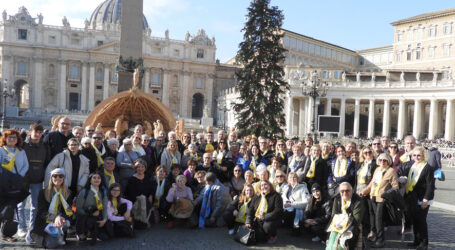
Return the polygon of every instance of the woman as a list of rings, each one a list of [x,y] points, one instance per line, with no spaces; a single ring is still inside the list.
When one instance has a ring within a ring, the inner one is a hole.
[[[186,177],[183,175],[178,175],[176,178],[176,183],[173,183],[166,197],[166,201],[171,207],[177,200],[182,199],[188,199],[189,201],[193,201],[193,196],[192,192],[190,188],[186,186]],[[170,213],[168,224],[168,228],[173,228],[174,224],[174,219]]]
[[[38,247],[43,247],[43,241],[45,234],[45,229],[48,223],[52,222],[54,228],[58,228],[65,232],[64,228],[68,228],[70,219],[73,214],[71,207],[72,200],[70,198],[70,192],[65,183],[65,170],[58,168],[53,170],[50,174],[51,177],[46,188],[40,191],[38,198],[38,211],[33,230],[31,233],[32,238]],[[59,244],[64,246],[64,240]]]
[[[242,176],[242,168],[239,166],[235,166],[234,169],[234,174],[230,181],[228,185],[230,189],[231,196],[233,197],[237,196],[241,194],[245,184],[245,180]]]
[[[335,151],[337,157],[332,160],[331,167],[329,168],[328,187],[329,195],[332,197],[336,196],[339,192],[338,191],[338,185],[344,182],[348,182],[353,185],[355,174],[355,165],[349,157],[349,160],[346,156],[346,151],[344,146],[338,146]]]
[[[133,150],[133,144],[131,139],[124,139],[123,142],[124,151],[119,152],[116,159],[116,163],[119,169],[119,171],[120,183],[123,189],[126,190],[126,186],[128,182],[129,178],[135,174],[134,163],[140,156],[137,152]]]
[[[206,184],[205,178],[206,172],[201,170],[196,172],[195,177],[198,183],[198,184],[194,192],[193,193],[193,198],[196,199],[201,193],[204,188],[205,188]]]
[[[23,141],[20,134],[17,130],[11,129],[4,132],[1,138],[0,147],[0,161],[3,168],[13,173],[20,175],[24,177],[28,171],[29,167],[28,159],[24,150],[22,150]],[[18,236],[22,237],[26,236],[27,232],[25,212],[25,203],[21,202],[18,207],[19,226],[18,227]],[[16,240],[10,235],[4,235],[5,240],[10,242],[14,242]]]
[[[288,158],[285,141],[281,139],[280,138],[277,142],[275,150],[275,155],[276,157],[279,161],[280,165],[285,166],[283,167],[287,166],[288,160]]]
[[[288,174],[292,172],[294,172],[298,174],[299,178],[303,180],[304,174],[304,169],[305,157],[302,153],[300,144],[295,144],[292,146],[292,150],[293,154],[288,160],[289,161],[288,166],[287,172]]]
[[[181,166],[179,164],[175,164],[171,166],[171,170],[167,177],[166,178],[168,183],[171,185],[174,183],[176,183],[176,178],[177,176],[182,174]]]
[[[217,163],[221,168],[220,172],[217,176],[219,180],[223,183],[225,183],[229,181],[233,174],[233,169],[235,165],[233,159],[232,154],[229,150],[227,146],[227,143],[225,139],[218,140],[217,149],[213,152],[212,156],[214,160],[215,158]]]
[[[366,146],[361,150],[360,161],[361,162],[358,169],[356,169],[356,178],[355,192],[360,195],[366,187],[370,184],[371,180],[376,168],[376,162],[374,158],[374,152],[370,146]],[[374,208],[369,196],[366,195],[361,198],[364,208],[369,208],[365,211],[362,223],[363,225],[362,231],[364,236],[367,236],[367,239],[371,241],[376,241],[374,226],[375,225],[374,216]]]
[[[50,179],[50,174],[54,169],[61,168],[65,171],[65,184],[71,192],[71,198],[75,197],[79,192],[82,188],[86,186],[87,180],[90,173],[89,170],[89,159],[82,154],[79,148],[79,141],[75,138],[69,139],[67,144],[68,148],[64,150],[53,158],[46,168],[45,183],[48,183]]]
[[[167,205],[165,199],[170,188],[171,184],[166,177],[168,172],[166,168],[162,166],[158,166],[155,171],[156,176],[152,182],[153,186],[151,191],[153,196],[153,210],[154,220],[155,224],[158,224],[160,220],[160,217],[165,217],[167,214],[167,208],[166,210]]]
[[[311,189],[312,195],[310,199],[307,207],[305,211],[305,218],[304,227],[307,228],[312,238],[312,241],[315,242],[321,241],[325,244],[327,236],[326,228],[331,216],[332,206],[331,199],[323,196],[323,191],[318,183],[314,183]]]
[[[250,184],[245,184],[243,189],[240,195],[235,198],[229,205],[226,209],[223,216],[225,222],[227,226],[229,231],[229,235],[234,235],[236,230],[240,226],[244,224],[246,220],[246,214],[248,210],[251,200],[254,196],[254,187]]]
[[[309,157],[311,152],[311,147],[307,145],[303,146],[303,154],[305,157]]]
[[[105,137],[105,141],[108,141],[110,139],[115,139],[117,136],[115,130],[108,130],[107,132],[106,130]]]
[[[192,159],[191,159],[187,162],[187,166],[188,168],[184,171],[183,175],[187,178],[186,185],[190,187],[193,192],[196,188],[198,183],[196,179],[195,178],[197,163]]]
[[[107,146],[110,150],[112,154],[112,158],[113,156],[115,160],[116,159],[118,155],[119,151],[118,152],[119,145],[119,141],[115,138],[111,138],[107,140]]]
[[[267,164],[266,160],[262,158],[259,154],[260,153],[259,146],[258,144],[255,144],[251,146],[251,155],[246,154],[244,157],[245,161],[242,168],[243,168],[243,172],[250,170],[253,172],[255,178],[257,177],[256,172],[256,168],[262,163],[266,165],[268,165]]]
[[[327,164],[326,166],[326,161],[321,158],[321,150],[320,146],[316,144],[311,147],[310,155],[306,159],[304,171],[304,177],[303,181],[310,187],[315,183],[317,183],[325,190],[327,185],[326,174]]]
[[[401,154],[399,150],[397,142],[391,141],[393,142],[390,142],[387,152],[390,156],[392,160],[392,167],[397,173],[398,171],[398,166],[401,162],[400,160]]]
[[[133,212],[134,224],[135,228],[142,229],[146,228],[148,223],[147,216],[152,207],[151,205],[154,199],[152,191],[153,187],[153,183],[150,179],[145,177],[145,173],[147,164],[145,160],[140,158],[135,162],[134,167],[136,173],[128,179],[125,193],[127,199],[134,203],[139,202],[136,206],[138,209]],[[144,215],[143,210],[147,213]]]
[[[350,157],[352,161],[353,161],[355,165],[355,169],[357,170],[361,167],[360,156],[360,152],[358,150],[354,150],[353,152],[352,150]]]
[[[412,155],[414,162],[403,166],[399,168],[399,173],[400,179],[406,179],[406,192],[404,198],[413,223],[414,237],[414,242],[409,244],[412,247],[418,247],[418,249],[428,249],[428,234],[427,217],[430,205],[432,204],[434,196],[434,176],[430,165],[427,164],[425,154],[425,149],[422,147],[417,147],[412,151]]]
[[[258,221],[255,227],[260,228],[265,232],[268,243],[274,243],[276,240],[277,230],[281,222],[281,216],[283,209],[283,201],[281,197],[273,188],[272,184],[267,181],[262,181],[260,184],[260,193],[253,197],[247,213],[245,225],[246,227],[251,228],[254,221]]]
[[[99,230],[105,229],[104,227],[107,221],[107,193],[105,189],[104,180],[101,173],[95,172],[88,177],[88,181],[85,187],[79,194],[77,198],[76,207],[77,214],[76,215],[76,231],[79,241],[85,241],[87,238],[87,233],[91,231],[91,243],[95,244],[98,237],[105,239],[109,237],[108,233]]]
[[[370,219],[371,231],[372,235],[371,239],[374,239],[374,247],[380,248],[384,247],[384,243],[385,239],[384,234],[383,213],[384,207],[384,200],[381,195],[388,190],[393,188],[398,190],[399,187],[396,173],[394,169],[390,167],[392,163],[390,156],[385,153],[381,153],[378,157],[376,161],[378,166],[375,171],[372,178],[371,182],[360,193],[360,197],[366,197],[370,196],[371,200],[370,205],[371,206],[370,213]]]
[[[281,161],[278,155],[274,157],[272,157],[271,161],[271,165],[267,167],[267,169],[270,175],[269,177],[269,181],[272,183],[274,182],[276,173],[279,170],[285,171],[286,167],[286,165],[281,165]]]
[[[181,155],[179,151],[178,150],[178,146],[176,141],[169,141],[161,156],[161,166],[165,167],[168,173],[169,171],[170,173],[171,167],[172,165],[176,164],[180,164],[181,160]]]
[[[306,183],[299,183],[299,179],[297,173],[291,172],[288,176],[288,185],[284,186],[283,191],[281,196],[283,200],[284,213],[284,217],[285,225],[290,226],[292,223],[293,227],[293,232],[296,233],[300,230],[301,223],[304,218],[304,212],[308,203],[310,197]]]
[[[108,195],[107,212],[108,220],[112,222],[113,226],[114,235],[118,237],[134,237],[134,233],[133,229],[131,213],[132,207],[132,202],[126,199],[122,198],[121,193],[121,187],[119,183],[114,183],[109,187],[107,197]]]
[[[287,187],[287,182],[286,173],[283,171],[282,170],[278,170],[276,173],[274,182],[273,183],[274,187],[275,186],[276,193],[277,192],[281,195],[283,190],[286,185]]]
[[[187,165],[189,160],[193,159],[192,160],[196,163],[196,165],[200,163],[202,158],[200,154],[197,152],[197,148],[196,144],[192,143],[190,144],[189,144],[187,149],[184,151],[184,155],[182,157],[182,163],[183,165]]]
[[[140,156],[144,156],[146,153],[143,147],[142,146],[142,139],[141,135],[143,134],[135,134],[131,137],[133,144],[133,150],[139,154]]]
[[[244,173],[245,184],[253,184],[254,180],[254,175],[252,171],[250,170],[248,170],[245,172]]]

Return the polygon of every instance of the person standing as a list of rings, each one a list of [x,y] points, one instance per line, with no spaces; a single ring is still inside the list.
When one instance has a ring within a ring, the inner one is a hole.
[[[71,122],[69,118],[67,117],[63,117],[59,120],[58,125],[58,130],[54,131],[51,132],[44,137],[43,142],[49,146],[50,148],[51,154],[51,158],[52,158],[59,153],[61,153],[66,147],[69,139],[74,137],[71,130]]]

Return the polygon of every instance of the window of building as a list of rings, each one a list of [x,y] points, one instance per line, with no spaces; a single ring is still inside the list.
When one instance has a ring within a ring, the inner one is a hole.
[[[406,54],[406,58],[408,61],[412,59],[412,54],[411,45],[408,45],[408,48]]]
[[[103,72],[101,68],[98,68],[96,74],[96,81],[103,81]]]
[[[328,75],[327,71],[323,71],[322,76],[323,78],[327,78],[328,76]]]
[[[18,29],[18,39],[21,40],[27,40],[27,30],[25,29]]]
[[[419,43],[417,44],[416,53],[416,60],[422,59],[421,58],[421,44]]]
[[[160,73],[156,72],[155,71],[152,75],[152,84],[157,85],[161,84],[160,83]]]
[[[417,38],[418,40],[422,40],[423,38],[423,31],[424,31],[423,27],[418,26],[420,27],[417,29]]]
[[[429,26],[428,35],[430,37],[435,37],[436,35],[436,27],[435,25],[431,25]]]
[[[78,38],[72,38],[71,40],[71,44],[74,45],[79,45],[80,41]]]
[[[162,50],[160,47],[154,47],[153,49],[153,53],[157,54],[161,54]]]
[[[445,23],[443,27],[443,32],[446,36],[447,35],[452,33],[452,23]]]
[[[176,49],[175,48],[173,52],[174,56],[180,56],[180,50]]]
[[[337,79],[339,78],[339,73],[340,72],[336,71],[334,73],[334,78]]]
[[[157,90],[152,90],[153,95],[154,94],[158,94],[160,92]]]
[[[70,77],[73,79],[78,79],[79,77],[79,66],[77,65],[73,65],[71,68]]]
[[[98,86],[97,84],[96,89],[101,90],[103,89],[103,86],[99,85]]]
[[[408,27],[410,28],[407,30],[407,41],[412,41],[413,39],[413,32],[412,27]]]
[[[198,89],[202,89],[202,78],[198,77],[196,79],[196,88]]]
[[[26,63],[23,61],[19,61],[18,63],[18,67],[17,71],[18,75],[26,75]]]
[[[450,56],[450,44],[443,44],[443,56]]]
[[[365,58],[361,57],[359,59],[359,65],[364,65],[365,61],[364,63],[364,59]]]
[[[97,43],[98,46],[100,46],[104,44],[105,43],[101,40],[98,40]]]
[[[48,77],[50,78],[54,78],[55,76],[55,66],[52,64],[50,64],[48,70]]]
[[[48,38],[48,42],[51,44],[55,44],[56,42],[56,36],[54,35],[50,35]]]
[[[401,31],[400,30],[397,34],[397,42],[401,42],[403,39],[403,35]]]
[[[396,61],[399,62],[401,61],[401,52],[396,52]]]
[[[76,84],[73,83],[69,85],[71,86],[69,87],[76,88],[78,87],[78,84]]]
[[[175,74],[174,76],[173,74],[172,81],[174,87],[178,87],[179,84],[178,79],[178,75]]]
[[[428,49],[428,57],[430,58],[434,58],[435,54],[435,48],[434,46],[430,46]]]
[[[112,81],[117,82],[118,80],[118,74],[114,69],[112,77]]]
[[[202,49],[198,49],[197,52],[197,58],[204,58],[204,50]]]

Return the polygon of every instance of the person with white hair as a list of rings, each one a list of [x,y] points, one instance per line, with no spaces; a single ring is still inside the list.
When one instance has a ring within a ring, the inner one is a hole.
[[[119,169],[120,184],[125,191],[126,187],[126,186],[130,177],[135,174],[134,163],[140,156],[139,153],[133,150],[133,144],[132,140],[127,138],[123,140],[123,145],[125,150],[123,152],[119,152],[116,159],[116,163]]]

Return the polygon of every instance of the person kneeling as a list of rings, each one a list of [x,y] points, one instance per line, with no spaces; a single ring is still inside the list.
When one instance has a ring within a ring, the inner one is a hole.
[[[307,228],[311,235],[313,243],[320,241],[325,242],[327,235],[326,230],[327,224],[330,219],[332,207],[331,199],[327,197],[323,197],[323,193],[321,187],[318,183],[314,183],[311,188],[312,196],[306,209],[305,214],[305,221],[304,225],[306,229]]]
[[[276,241],[277,229],[281,223],[281,217],[283,210],[283,202],[281,196],[273,189],[272,184],[268,181],[260,181],[260,193],[252,198],[251,204],[248,210],[246,219],[245,226],[249,228],[254,228],[256,231],[256,240],[260,241],[264,239],[268,239],[268,243],[273,243]],[[265,237],[261,237],[262,231],[265,235]]]
[[[226,210],[223,216],[229,230],[229,235],[234,235],[239,226],[241,226],[245,223],[246,219],[246,213],[251,203],[251,199],[254,197],[254,187],[250,184],[245,184],[240,196],[236,196],[234,200],[230,204]]]
[[[190,188],[186,186],[187,178],[183,175],[178,175],[176,178],[176,183],[172,183],[172,187],[169,191],[166,200],[171,206],[169,210],[169,215],[168,228],[173,228],[174,223],[174,219],[186,219],[190,217],[193,210],[192,202],[193,200],[193,196],[192,192]]]
[[[109,188],[108,193],[108,197],[107,212],[108,220],[112,222],[113,226],[114,235],[118,237],[134,237],[134,233],[133,229],[131,213],[132,206],[132,202],[128,200],[121,197],[121,185],[118,183],[113,183]]]
[[[307,187],[306,183],[299,183],[299,178],[296,172],[291,172],[288,176],[288,185],[284,186],[282,194],[281,194],[283,201],[285,225],[289,226],[292,223],[293,233],[295,235],[299,234],[301,224],[304,220],[304,212],[308,203],[310,196]]]

